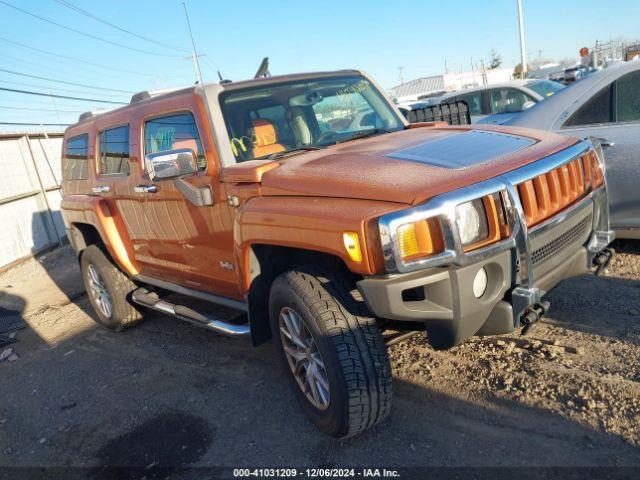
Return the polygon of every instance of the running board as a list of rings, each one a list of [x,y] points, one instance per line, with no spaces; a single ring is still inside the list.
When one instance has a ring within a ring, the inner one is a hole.
[[[250,327],[248,323],[242,324],[234,324],[224,320],[201,313],[183,305],[173,304],[159,297],[156,292],[151,292],[144,288],[139,288],[132,293],[132,301],[137,304],[163,313],[231,337],[242,337],[250,335]]]

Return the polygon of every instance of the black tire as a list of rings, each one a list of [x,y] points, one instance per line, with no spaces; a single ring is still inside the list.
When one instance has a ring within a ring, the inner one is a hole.
[[[371,316],[354,283],[345,276],[319,266],[312,265],[298,268],[280,275],[271,286],[269,307],[273,336],[288,377],[307,417],[323,432],[335,437],[344,438],[356,435],[378,423],[389,414],[392,402],[392,377],[386,346],[375,319]],[[295,378],[284,351],[279,318],[283,310],[292,309],[297,313],[312,336],[322,357],[330,389],[330,399],[325,409],[317,408],[307,397]]]
[[[95,245],[89,245],[81,254],[80,263],[83,280],[90,302],[97,317],[97,323],[116,331],[120,331],[136,324],[142,319],[142,314],[129,301],[130,294],[137,288],[114,264],[104,251]],[[109,295],[111,303],[111,314],[107,316],[104,311],[98,304],[90,286],[89,272],[90,266],[94,267],[102,280]]]

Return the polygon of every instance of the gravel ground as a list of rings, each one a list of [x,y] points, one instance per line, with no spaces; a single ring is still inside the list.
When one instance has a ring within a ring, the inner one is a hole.
[[[185,466],[264,466],[305,465],[317,467],[378,466],[640,466],[640,243],[617,244],[618,254],[604,277],[585,276],[564,282],[550,294],[551,313],[525,337],[517,335],[477,338],[447,352],[435,352],[419,336],[389,348],[395,383],[394,408],[390,419],[354,440],[338,441],[320,435],[302,416],[279,368],[271,344],[255,349],[242,340],[227,339],[161,315],[150,314],[142,325],[118,335],[95,325],[72,252],[68,247],[22,265],[0,275],[0,306],[21,310],[29,327],[16,333],[17,342],[10,346],[12,358],[0,361],[0,466],[138,466],[154,468]]]

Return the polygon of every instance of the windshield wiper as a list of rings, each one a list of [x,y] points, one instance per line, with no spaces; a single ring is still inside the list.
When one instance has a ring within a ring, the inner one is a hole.
[[[380,128],[377,128],[369,130],[360,132],[346,139],[335,142],[338,143],[342,143],[371,136],[387,133],[391,133],[391,131],[386,129]]]
[[[293,149],[289,150],[272,154],[267,157],[267,159],[272,160],[280,158],[305,151],[311,151],[320,150],[322,147],[312,146],[303,146]]]

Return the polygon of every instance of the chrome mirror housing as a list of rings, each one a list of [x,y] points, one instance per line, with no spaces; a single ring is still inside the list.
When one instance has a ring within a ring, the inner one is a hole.
[[[145,166],[151,180],[161,180],[177,178],[195,174],[197,170],[196,159],[194,152],[190,149],[178,149],[174,150],[148,154],[145,157]]]

